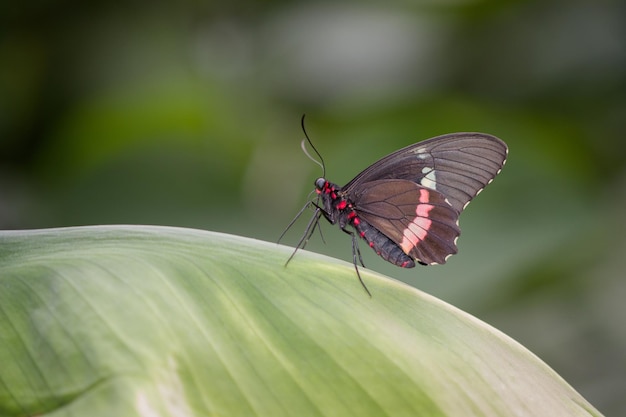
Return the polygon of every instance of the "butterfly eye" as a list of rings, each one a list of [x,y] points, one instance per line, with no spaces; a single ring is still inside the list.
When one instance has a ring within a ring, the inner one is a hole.
[[[325,179],[320,177],[315,182],[315,187],[319,190],[323,190],[326,184],[326,180]]]

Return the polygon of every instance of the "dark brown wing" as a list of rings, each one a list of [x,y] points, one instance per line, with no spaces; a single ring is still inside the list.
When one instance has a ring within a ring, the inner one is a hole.
[[[500,171],[505,162],[508,150],[504,142],[493,136],[481,133],[454,133],[429,139],[403,148],[381,159],[363,171],[342,189],[349,195],[372,181],[387,179],[399,179],[411,181],[424,187],[438,191],[446,197],[452,206],[460,213],[471,199],[475,197]]]
[[[457,252],[456,240],[460,234],[458,223],[459,212],[451,206],[444,196],[438,191],[421,186],[412,181],[391,179],[374,181],[361,184],[350,196],[358,215],[393,241],[409,256],[425,264],[444,264],[447,257]]]

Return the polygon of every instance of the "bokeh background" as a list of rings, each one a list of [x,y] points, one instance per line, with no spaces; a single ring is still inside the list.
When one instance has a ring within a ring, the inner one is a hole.
[[[546,0],[536,1],[462,0],[302,2],[238,0],[227,2],[129,2],[45,0],[0,4],[0,229],[14,229],[121,223],[169,225],[207,229],[274,241],[306,200],[320,169],[301,152],[300,116],[306,112],[308,133],[326,160],[328,178],[341,185],[378,158],[398,148],[432,136],[455,131],[483,131],[499,136],[510,145],[510,158],[500,177],[463,213],[460,253],[443,266],[402,270],[386,263],[363,247],[366,266],[425,290],[492,324],[536,353],[606,415],[626,415],[626,220],[626,3],[620,1]],[[308,249],[351,260],[350,238],[325,225],[325,246],[316,235]],[[301,221],[288,233],[283,243],[294,245],[305,227]]]

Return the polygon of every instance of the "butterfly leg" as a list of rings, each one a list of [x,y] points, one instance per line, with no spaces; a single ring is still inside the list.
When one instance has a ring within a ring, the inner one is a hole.
[[[342,231],[350,235],[352,240],[352,244],[353,262],[357,276],[362,286],[368,295],[371,297],[371,294],[360,275],[357,262],[357,256],[361,266],[365,267],[358,244],[358,239],[357,234],[352,231],[348,230],[344,228],[341,228]]]
[[[277,243],[281,243],[280,242],[286,233],[307,209],[313,206],[317,207],[317,209],[320,209],[318,205],[314,202],[312,201],[308,201],[291,221],[283,231],[279,237]],[[308,233],[308,228],[307,231]]]
[[[342,228],[341,230],[345,233],[350,235],[352,240],[353,261],[356,266],[357,262],[357,256],[358,258],[359,262],[364,268],[365,266],[363,262],[362,257],[359,246],[358,245],[358,239],[356,234],[352,231]]]
[[[305,232],[296,246],[290,257],[286,260],[285,267],[289,263],[299,249],[303,249],[314,232],[316,228],[319,228],[319,220],[321,216],[321,212],[319,208],[317,208],[314,214],[308,223]]]

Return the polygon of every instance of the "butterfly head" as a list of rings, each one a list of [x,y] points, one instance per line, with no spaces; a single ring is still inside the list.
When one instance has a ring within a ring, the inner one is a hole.
[[[328,181],[325,178],[321,177],[315,181],[315,192],[319,195],[328,195],[333,200],[337,199],[339,194],[342,189],[335,184]]]
[[[326,189],[328,188],[328,182],[325,178],[321,177],[317,179],[316,180],[314,184],[316,189],[316,191],[319,195],[320,194]]]

